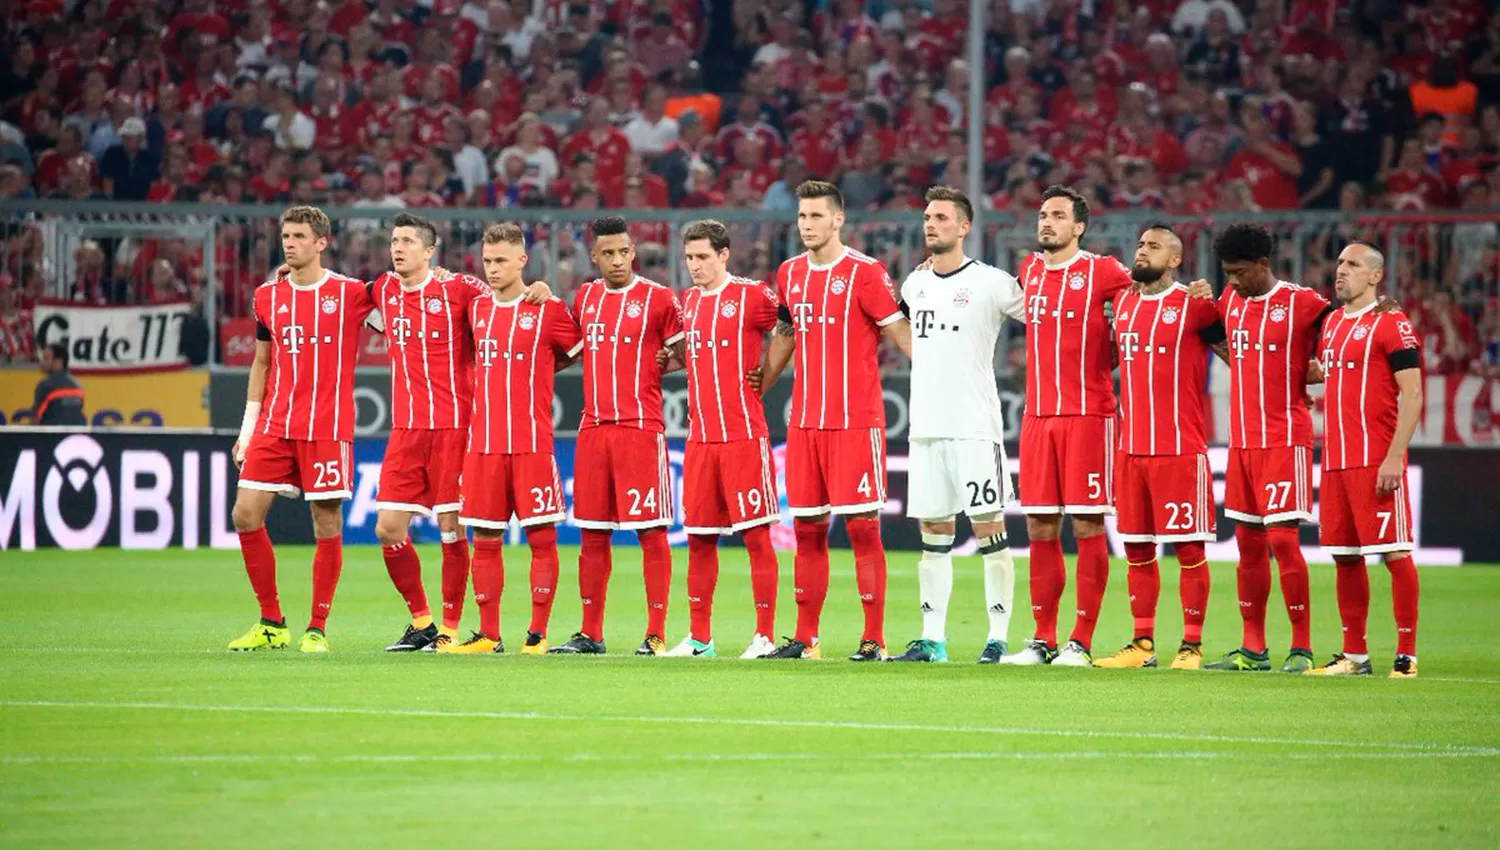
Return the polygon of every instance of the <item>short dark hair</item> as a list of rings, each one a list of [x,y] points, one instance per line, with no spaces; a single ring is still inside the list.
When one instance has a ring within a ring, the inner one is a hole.
[[[1214,243],[1214,250],[1220,262],[1254,262],[1264,259],[1269,260],[1274,250],[1274,240],[1267,229],[1258,225],[1247,223],[1237,223],[1229,226],[1216,237]]]
[[[1374,257],[1374,263],[1372,263],[1375,270],[1380,270],[1384,268],[1385,264],[1385,257],[1382,249],[1372,242],[1364,239],[1351,240],[1350,245],[1356,245],[1364,247],[1373,253]]]
[[[946,201],[954,204],[964,220],[973,222],[973,206],[967,195],[956,188],[941,185],[929,188],[925,195],[925,200],[929,203],[937,201]]]
[[[1169,233],[1176,237],[1181,238],[1180,236],[1171,225],[1163,221],[1156,221],[1149,224],[1144,230],[1155,230]]]
[[[46,344],[45,348],[51,353],[53,359],[59,362],[64,370],[68,369],[70,359],[67,344],[59,342]]]
[[[434,247],[437,242],[437,232],[435,226],[427,220],[414,214],[404,212],[396,215],[393,220],[392,229],[403,227],[415,228],[426,247]]]
[[[1055,198],[1065,198],[1071,201],[1074,221],[1087,226],[1089,222],[1089,207],[1087,199],[1081,194],[1069,187],[1059,184],[1055,184],[1046,188],[1042,195],[1042,203]]]
[[[708,240],[712,248],[716,253],[730,248],[731,242],[729,231],[725,225],[715,219],[706,219],[690,223],[684,230],[682,237],[684,245],[691,241],[702,240]]]
[[[618,216],[607,216],[596,219],[591,226],[591,232],[595,238],[628,233],[628,227],[624,219]]]
[[[800,199],[807,199],[826,198],[836,211],[842,211],[844,207],[843,195],[836,185],[825,181],[813,180],[806,180],[799,185],[796,190],[796,196]]]

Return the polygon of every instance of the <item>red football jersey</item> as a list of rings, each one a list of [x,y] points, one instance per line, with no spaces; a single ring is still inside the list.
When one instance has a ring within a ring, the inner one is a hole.
[[[1036,416],[1114,415],[1116,411],[1108,326],[1104,307],[1133,283],[1128,269],[1116,259],[1080,251],[1074,258],[1056,267],[1049,266],[1041,253],[1033,253],[1022,265],[1021,279],[1025,287],[1028,323],[1027,342],[1029,347],[1026,413]]]
[[[877,358],[880,328],[902,319],[885,267],[879,261],[847,247],[837,260],[826,266],[815,265],[807,252],[782,263],[777,272],[777,291],[782,304],[788,307],[796,334],[795,375],[790,425],[806,429],[844,430],[885,426],[884,403]]]
[[[1277,281],[1265,295],[1247,298],[1226,287],[1218,305],[1225,324],[1230,357],[1231,385],[1230,397],[1231,447],[1240,448],[1266,448],[1274,446],[1311,446],[1313,439],[1311,413],[1304,402],[1308,367],[1318,341],[1317,332],[1329,302],[1317,292],[1286,281]]]
[[[1421,368],[1421,348],[1408,318],[1401,312],[1377,313],[1373,303],[1355,313],[1339,310],[1326,317],[1322,333],[1319,357],[1325,374],[1325,420],[1323,462],[1325,471],[1374,466],[1382,462],[1394,438],[1397,421],[1399,392],[1394,376],[1396,369]]]
[[[491,292],[485,283],[471,276],[450,274],[441,279],[431,272],[421,284],[408,290],[394,272],[386,272],[375,281],[373,295],[383,314],[391,364],[392,386],[392,425],[396,428],[425,429],[467,428],[472,404],[472,367],[474,352],[467,316],[469,304]]]
[[[610,289],[601,278],[583,284],[576,293],[574,309],[583,333],[584,409],[582,429],[603,424],[621,425],[656,432],[664,432],[660,368],[655,360],[658,352],[683,338],[682,319],[677,301],[669,288],[638,276],[622,289]]]
[[[539,305],[527,303],[523,297],[503,302],[492,293],[471,301],[466,314],[474,336],[473,412],[468,444],[469,452],[485,454],[551,453],[553,449],[554,377],[558,360],[574,358],[583,347],[581,331],[563,301],[553,297]]]
[[[768,436],[761,397],[746,383],[745,374],[760,363],[764,336],[777,322],[778,302],[773,291],[760,282],[732,276],[713,291],[692,287],[683,297],[685,344],[684,353],[688,373],[690,441],[718,443]]]
[[[301,287],[284,278],[262,284],[253,294],[258,339],[271,341],[272,355],[262,409],[256,427],[263,434],[291,440],[352,440],[355,421],[354,398],[354,370],[357,358],[361,326],[376,308],[369,284],[327,271],[319,283]]]
[[[1119,294],[1114,303],[1114,329],[1119,352],[1122,412],[1121,449],[1131,455],[1188,455],[1205,453],[1207,444],[1203,410],[1210,345],[1203,335],[1221,323],[1213,302],[1189,297],[1187,287],[1176,282],[1158,295],[1143,295],[1133,287]]]

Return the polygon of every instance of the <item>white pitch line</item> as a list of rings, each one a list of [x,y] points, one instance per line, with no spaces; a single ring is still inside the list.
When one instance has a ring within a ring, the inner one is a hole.
[[[418,717],[452,719],[484,719],[667,725],[728,725],[886,732],[905,732],[1141,740],[1156,740],[1224,744],[1281,745],[1299,747],[1349,748],[1349,740],[1286,738],[1129,730],[1096,730],[888,723],[853,721],[715,717],[546,714],[538,712],[469,711],[321,706],[210,705],[139,702],[63,701],[30,701],[0,700],[0,707],[25,708],[55,708],[122,709],[230,713],[321,714],[384,717]],[[1387,751],[1500,755],[1500,748],[1458,745],[1387,742],[1364,745]]]

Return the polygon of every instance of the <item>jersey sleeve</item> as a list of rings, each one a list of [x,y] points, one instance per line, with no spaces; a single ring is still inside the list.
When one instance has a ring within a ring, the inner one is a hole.
[[[376,290],[379,279],[372,281],[355,283],[352,300],[355,306],[354,316],[357,324],[366,325],[383,335],[384,329],[383,315],[379,309],[378,299],[376,294]]]
[[[681,307],[675,295],[671,290],[663,288],[663,297],[658,303],[656,321],[664,346],[672,346],[684,338],[683,324]]]
[[[1025,324],[1025,298],[1024,289],[1016,278],[1007,272],[996,269],[997,278],[996,295],[997,305],[1000,312],[1016,321]]]
[[[1416,368],[1421,369],[1421,350],[1420,343],[1408,318],[1402,313],[1398,312],[1382,318],[1378,325],[1379,333],[1376,341],[1386,356],[1393,372]]]
[[[780,302],[771,286],[757,284],[752,287],[753,291],[746,298],[748,314],[747,321],[750,327],[759,332],[771,331],[778,323]]]
[[[1326,315],[1334,309],[1328,300],[1318,292],[1308,289],[1296,299],[1299,326],[1308,328],[1315,334],[1319,332]]]
[[[1102,277],[1104,286],[1105,302],[1112,302],[1116,295],[1130,287],[1133,283],[1130,270],[1119,260],[1112,255],[1103,259],[1102,266],[1105,273]]]
[[[544,305],[547,321],[549,340],[555,351],[561,356],[569,359],[578,355],[583,347],[581,328],[563,301],[553,298]]]
[[[886,269],[882,263],[874,262],[859,268],[858,293],[857,298],[860,309],[872,322],[882,328],[904,318],[892,292],[892,284]]]
[[[1218,309],[1212,301],[1190,297],[1187,301],[1189,326],[1204,343],[1211,346],[1223,342],[1227,339],[1227,333]]]

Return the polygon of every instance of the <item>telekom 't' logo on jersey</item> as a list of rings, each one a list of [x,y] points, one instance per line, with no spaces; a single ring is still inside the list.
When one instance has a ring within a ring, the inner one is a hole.
[[[499,352],[499,344],[498,340],[492,339],[480,339],[477,344],[477,351],[478,359],[485,368],[489,368],[498,356]]]
[[[813,319],[814,307],[812,303],[804,301],[792,304],[793,323],[798,332],[806,332],[810,329]]]
[[[1232,331],[1230,335],[1230,347],[1235,355],[1236,359],[1243,359],[1245,355],[1245,351],[1251,347],[1250,338],[1250,331],[1246,329],[1240,328]]]
[[[1118,333],[1118,345],[1121,361],[1126,362],[1133,361],[1135,353],[1141,350],[1139,342],[1139,332],[1127,332]]]
[[[702,331],[695,329],[690,329],[685,332],[685,345],[689,358],[693,360],[698,359],[699,355],[698,349],[702,338]]]
[[[1043,294],[1034,294],[1028,300],[1026,311],[1031,323],[1036,324],[1040,324],[1047,311],[1047,297]]]
[[[412,322],[410,318],[400,316],[392,318],[388,332],[389,339],[396,345],[404,346],[412,335]]]
[[[587,325],[585,336],[590,351],[597,351],[605,337],[604,326],[603,322],[592,322]]]
[[[281,340],[283,345],[289,353],[295,355],[301,353],[303,342],[307,339],[304,327],[299,324],[289,324],[281,328]]]

